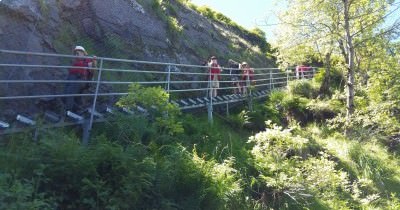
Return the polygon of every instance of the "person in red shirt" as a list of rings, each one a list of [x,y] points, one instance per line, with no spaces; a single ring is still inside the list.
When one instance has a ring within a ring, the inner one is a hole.
[[[242,88],[242,93],[246,95],[247,93],[247,91],[251,84],[254,78],[254,69],[250,67],[247,63],[248,62],[243,62],[241,66],[242,70],[242,75],[241,80],[242,80],[241,84]]]
[[[209,69],[208,71],[209,75],[210,93],[210,97],[216,97],[217,95],[217,90],[219,87],[219,81],[221,78],[220,74],[221,72],[221,68],[218,63],[217,58],[214,56],[212,56],[209,65]]]
[[[80,81],[75,83],[71,82],[68,82],[65,87],[64,94],[81,94],[89,88],[89,83],[85,83],[79,82],[82,81],[87,81],[92,79],[93,75],[93,69],[90,68],[96,68],[96,57],[90,58],[80,58],[88,55],[85,49],[81,46],[76,46],[74,49],[74,54],[76,57],[69,71],[67,79],[68,81]],[[81,107],[82,101],[80,95],[75,97],[66,97],[65,102],[65,109],[74,112],[78,111]]]
[[[311,68],[303,64],[299,65],[296,68],[296,76],[298,80],[300,77],[300,75],[303,80],[305,78],[307,73],[305,72],[308,72]]]

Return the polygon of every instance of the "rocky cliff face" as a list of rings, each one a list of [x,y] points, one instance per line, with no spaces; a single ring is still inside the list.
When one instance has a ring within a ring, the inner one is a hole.
[[[98,56],[142,60],[192,64],[199,64],[211,55],[217,55],[223,65],[230,58],[241,60],[245,59],[255,66],[273,66],[272,62],[266,59],[264,54],[241,34],[225,25],[215,22],[204,17],[192,9],[176,0],[162,1],[148,0],[8,0],[0,0],[0,49],[71,54],[72,48],[76,45],[83,45],[90,53]],[[51,79],[65,77],[68,71],[45,71],[21,68],[0,67],[0,79]],[[0,95],[13,95],[40,94],[46,90],[56,88],[56,85],[29,85],[0,84]],[[0,63],[29,63],[62,64],[63,60],[56,60],[48,58],[12,55],[0,55]],[[4,111],[6,106],[4,102],[0,102]],[[13,102],[7,101],[8,106],[13,106]]]

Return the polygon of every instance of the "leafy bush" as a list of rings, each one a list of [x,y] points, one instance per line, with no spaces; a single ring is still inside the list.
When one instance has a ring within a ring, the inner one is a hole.
[[[158,0],[153,0],[152,5],[152,7],[158,17],[166,23],[168,28],[167,29],[171,36],[171,38],[176,38],[182,33],[183,29],[183,28],[179,23],[178,19],[177,18],[177,11],[173,5],[168,1]],[[184,3],[181,0],[180,4]]]
[[[8,173],[0,173],[0,209],[54,209],[54,201],[50,199],[46,199],[46,194],[38,191],[38,184],[40,184],[40,178],[43,174],[36,173],[32,180],[26,179],[24,180],[18,179],[14,176]]]
[[[317,96],[318,91],[309,80],[297,80],[289,82],[288,89],[288,93],[292,95],[296,95],[307,98],[313,98]]]
[[[344,88],[345,79],[344,74],[341,70],[335,68],[331,68],[330,75],[330,89],[333,90],[343,90]],[[318,68],[318,72],[315,75],[313,79],[316,83],[321,84],[323,82],[326,72],[325,68]]]
[[[237,128],[242,129],[250,123],[249,111],[245,110],[242,110],[240,113],[228,116],[229,119],[232,124],[232,126]]]
[[[335,202],[336,201],[350,199],[344,195],[342,197],[339,192],[348,192],[349,186],[347,173],[335,170],[336,163],[330,160],[326,154],[322,153],[317,157],[311,157],[309,151],[312,146],[309,140],[293,134],[291,129],[284,129],[275,125],[270,125],[271,127],[249,139],[249,143],[255,144],[251,152],[254,157],[255,165],[259,172],[259,176],[256,178],[258,187],[263,190],[262,194],[266,197],[262,200],[265,206],[271,208],[297,208],[309,206],[309,202],[317,198],[333,208],[344,208],[346,204]]]
[[[118,106],[130,109],[135,109],[139,104],[145,107],[149,113],[151,117],[155,119],[155,124],[160,134],[165,134],[172,135],[178,133],[182,133],[183,131],[182,123],[178,121],[178,117],[180,114],[179,108],[175,105],[169,102],[169,95],[160,87],[154,87],[144,88],[139,85],[135,83],[130,86],[128,95],[121,98],[117,103]]]
[[[341,101],[332,99],[330,100],[311,100],[307,105],[307,109],[310,110],[313,116],[313,119],[319,122],[324,122],[328,119],[331,119],[336,116],[340,113],[345,113],[345,106]]]
[[[400,128],[400,125],[398,121],[393,115],[390,110],[393,105],[391,102],[386,103],[373,104],[363,109],[359,109],[355,111],[353,115],[351,116],[350,121],[346,124],[346,119],[344,115],[340,114],[336,117],[327,121],[332,129],[342,130],[346,128],[351,131],[350,135],[352,139],[353,138],[361,140],[370,139],[371,137],[375,137],[379,138],[383,137],[392,136],[396,134]]]

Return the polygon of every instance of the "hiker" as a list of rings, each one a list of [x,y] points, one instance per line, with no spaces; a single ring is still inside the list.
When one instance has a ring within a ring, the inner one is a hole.
[[[240,83],[240,74],[241,64],[231,59],[228,60],[228,61],[230,73],[229,73],[231,77],[232,84],[234,88],[233,90],[234,94],[240,94],[242,93]]]
[[[83,83],[80,81],[90,81],[93,76],[93,69],[90,68],[96,68],[96,56],[93,56],[93,58],[81,58],[88,55],[85,49],[81,46],[76,46],[73,51],[76,57],[69,71],[67,79],[69,81],[79,81],[75,83],[71,82],[67,83],[65,87],[64,94],[82,94],[86,90],[90,89],[90,83]],[[81,96],[74,96],[70,97],[66,97],[65,102],[65,109],[73,112],[82,111],[82,101]]]
[[[301,75],[301,77],[303,80],[306,76],[306,72],[310,70],[311,68],[303,64],[296,66],[296,78],[299,79]]]
[[[217,95],[217,90],[219,87],[219,81],[221,78],[220,74],[221,72],[221,68],[218,63],[217,59],[214,55],[213,57],[212,55],[211,60],[208,66],[209,66],[208,73],[209,73],[209,77],[210,91],[209,90],[210,97],[216,97]]]
[[[242,73],[241,84],[242,90],[242,94],[246,95],[247,94],[247,90],[250,86],[254,78],[254,69],[249,66],[247,62],[243,62],[241,65]]]

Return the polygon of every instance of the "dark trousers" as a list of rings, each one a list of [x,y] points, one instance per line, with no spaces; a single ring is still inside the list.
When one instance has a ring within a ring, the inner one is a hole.
[[[65,106],[65,110],[76,111],[82,106],[82,96],[68,96],[70,97],[66,97],[64,102]],[[64,94],[82,94],[83,92],[86,88],[87,84],[85,83],[67,83],[64,90]],[[80,75],[76,74],[69,74],[67,78],[68,81],[86,81]]]

